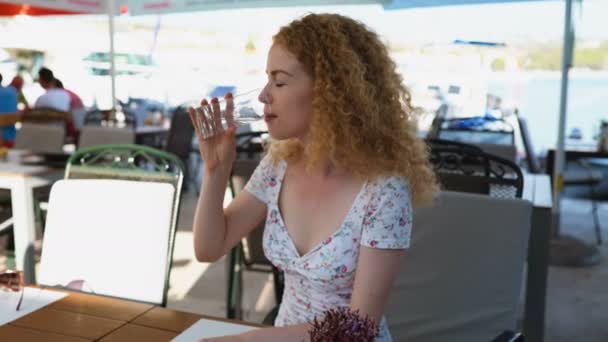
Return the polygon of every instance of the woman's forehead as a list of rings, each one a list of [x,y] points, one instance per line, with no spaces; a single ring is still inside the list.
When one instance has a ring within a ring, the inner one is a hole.
[[[295,55],[290,52],[286,49],[279,45],[273,45],[269,51],[267,63],[267,68],[266,72],[270,75],[276,71],[282,71],[292,75],[294,75],[304,70],[303,66],[297,59]]]

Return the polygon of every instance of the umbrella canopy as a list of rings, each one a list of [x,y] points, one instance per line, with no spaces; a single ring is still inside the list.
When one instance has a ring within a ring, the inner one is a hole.
[[[18,4],[12,3],[0,2],[0,16],[6,16],[27,15],[32,16],[55,15],[64,15],[79,14],[82,12],[76,12],[68,10],[57,9],[44,7],[35,6],[27,4]]]

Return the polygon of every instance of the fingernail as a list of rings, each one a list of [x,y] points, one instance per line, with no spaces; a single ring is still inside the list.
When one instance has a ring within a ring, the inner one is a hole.
[[[232,98],[233,96],[234,95],[230,92],[229,92],[225,94],[225,98]]]
[[[201,105],[208,105],[208,103],[206,99],[204,99],[201,101]]]
[[[215,97],[213,98],[212,98],[211,102],[214,104],[218,103],[220,101]]]

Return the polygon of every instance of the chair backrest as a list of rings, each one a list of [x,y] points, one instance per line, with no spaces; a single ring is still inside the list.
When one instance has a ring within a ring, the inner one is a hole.
[[[101,145],[77,150],[68,160],[65,173],[65,179],[116,179],[149,182],[169,183],[174,188],[173,205],[171,217],[168,261],[167,280],[166,288],[168,288],[169,274],[171,270],[175,235],[178,221],[181,199],[181,194],[184,176],[184,166],[177,156],[150,147],[138,145]],[[166,291],[162,304],[166,304]]]
[[[479,147],[485,152],[502,158],[511,161],[515,163],[517,160],[517,150],[515,145],[498,144],[478,143],[479,144],[474,144]]]
[[[67,122],[73,122],[73,117],[72,113],[59,111],[55,109],[49,108],[32,108],[25,111],[21,119],[22,122],[35,123],[42,124],[55,123],[59,123],[64,124]]]
[[[102,179],[82,179],[78,180],[61,180],[54,184],[51,190],[41,260],[40,284],[51,286],[60,286],[82,291],[161,305],[165,303],[167,278],[170,266],[168,256],[170,249],[172,211],[175,192],[174,186],[163,183]]]
[[[88,125],[83,127],[80,134],[78,145],[79,148],[85,148],[99,145],[116,144],[133,144],[135,140],[135,133],[132,129],[128,128],[109,127]]]
[[[432,207],[415,210],[411,246],[404,259],[385,309],[388,324],[394,340],[416,342],[490,341],[504,330],[516,330],[516,316],[531,221],[531,203],[523,200],[494,198],[480,195],[442,191]]]
[[[523,174],[518,165],[511,161],[481,151],[479,147],[475,149],[469,148],[450,147],[431,145],[430,161],[444,190],[486,194],[494,197],[509,198],[521,198],[523,191]]]
[[[518,115],[517,118],[521,136],[525,151],[526,155],[526,159],[530,174],[531,173],[541,173],[541,167],[539,162],[536,156],[535,152],[531,138],[529,128],[526,119]]]
[[[17,131],[15,141],[15,148],[29,150],[34,152],[47,153],[62,153],[65,137],[65,128],[61,125],[35,124],[31,123],[23,123],[20,129]]]
[[[234,161],[230,181],[230,187],[233,197],[244,188],[246,184],[264,155],[264,150],[262,142],[257,139],[268,132],[249,132],[236,135],[237,145],[237,152],[238,158]],[[245,264],[250,265],[272,265],[272,263],[268,260],[264,254],[262,246],[264,227],[264,223],[261,223],[258,227],[245,237],[242,241],[244,260]]]
[[[188,111],[183,107],[179,107],[172,112],[171,124],[167,138],[166,144],[164,149],[168,152],[175,154],[183,160],[187,160],[192,149],[192,141],[194,133],[194,127],[191,122]]]

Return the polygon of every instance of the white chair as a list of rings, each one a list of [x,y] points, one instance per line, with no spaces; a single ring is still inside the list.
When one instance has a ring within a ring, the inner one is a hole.
[[[56,182],[51,191],[41,258],[40,284],[48,286],[60,286],[97,294],[162,305],[167,291],[170,261],[171,226],[175,187],[168,183],[106,179],[69,179]]]
[[[59,153],[63,152],[63,148],[65,137],[65,127],[61,125],[23,123],[20,129],[17,131],[15,141],[15,148],[20,149],[29,150],[33,152],[46,153]]]
[[[517,308],[521,286],[531,221],[531,203],[525,200],[496,198],[485,195],[451,192],[442,192],[432,207],[415,210],[411,247],[407,252],[387,305],[385,312],[394,341],[423,342],[450,342],[491,341],[505,330],[517,331]]]
[[[129,128],[108,127],[98,126],[84,126],[80,133],[78,148],[85,148],[99,145],[116,144],[133,144],[135,141],[135,132]]]

